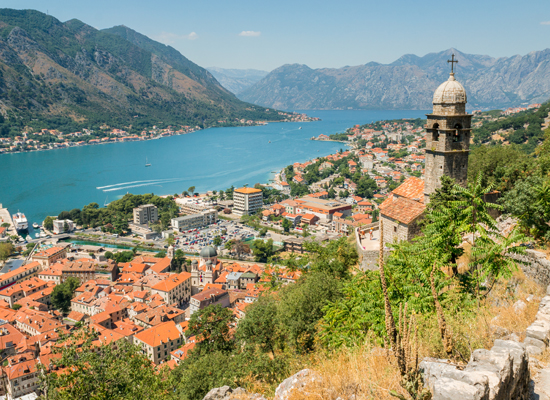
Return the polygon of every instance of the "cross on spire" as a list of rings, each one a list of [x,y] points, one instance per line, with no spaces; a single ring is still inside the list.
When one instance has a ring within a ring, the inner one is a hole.
[[[448,63],[451,63],[451,73],[454,73],[454,63],[458,63],[458,60],[455,60],[455,56],[453,53],[452,56],[451,60],[447,60]]]

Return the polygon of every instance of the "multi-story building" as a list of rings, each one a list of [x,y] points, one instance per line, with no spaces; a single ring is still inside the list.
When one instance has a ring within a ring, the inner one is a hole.
[[[171,221],[172,228],[182,231],[199,228],[213,224],[217,222],[217,211],[214,209],[209,209],[193,214],[175,218],[174,217]]]
[[[230,307],[230,299],[229,294],[227,291],[220,289],[215,288],[211,289],[205,290],[191,297],[190,304],[190,315],[210,305],[214,305],[218,304],[223,307]]]
[[[167,321],[138,333],[134,337],[134,342],[149,359],[156,364],[159,364],[160,362],[170,360],[171,357],[170,353],[180,347],[183,343],[183,339],[179,330],[178,330],[174,321]]]
[[[47,287],[47,283],[36,277],[33,277],[22,282],[11,286],[0,291],[0,299],[5,301],[12,307],[18,300],[22,298],[30,295],[43,289]]]
[[[34,392],[39,389],[40,383],[40,372],[37,367],[37,360],[28,360],[12,365],[10,364],[4,368],[8,398],[15,399]]]
[[[335,200],[327,200],[307,196],[299,199],[295,200],[296,205],[295,212],[299,214],[312,214],[318,217],[323,222],[332,221],[334,213],[340,213],[345,217],[351,215],[352,205],[341,203]]]
[[[152,295],[158,294],[163,298],[166,304],[180,304],[189,300],[191,296],[191,274],[187,272],[182,272],[179,274],[174,274],[153,286],[152,285],[151,292]]]
[[[1,275],[0,276],[0,290],[1,290],[11,285],[25,280],[37,275],[43,269],[40,263],[36,261],[26,264],[14,270]]]
[[[252,215],[262,208],[263,204],[263,197],[261,189],[242,187],[244,188],[235,189],[233,193],[233,199],[234,203],[233,212],[238,215]]]
[[[66,219],[64,220],[54,220],[53,223],[53,231],[55,234],[59,234],[72,231],[74,229],[74,225],[73,221]]]
[[[33,255],[31,259],[40,263],[43,269],[49,268],[51,265],[59,260],[66,258],[67,254],[67,247],[62,247],[56,246],[39,252]]]
[[[133,209],[133,219],[135,224],[144,225],[158,221],[159,217],[158,216],[158,209],[155,205],[151,204],[143,205],[137,207]]]

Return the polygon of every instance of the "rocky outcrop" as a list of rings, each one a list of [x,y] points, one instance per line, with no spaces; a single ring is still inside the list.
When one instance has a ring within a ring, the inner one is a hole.
[[[478,349],[473,352],[470,361],[465,368],[461,369],[445,360],[425,359],[420,365],[424,377],[425,385],[431,390],[434,400],[529,400],[529,386],[530,380],[528,356],[524,345],[515,341],[496,340],[492,350]]]
[[[523,102],[541,102],[547,100],[550,92],[550,82],[547,78],[550,74],[550,49],[532,52],[524,56],[496,59],[488,56],[465,54],[455,49],[451,49],[438,53],[432,53],[422,57],[411,55],[404,56],[392,64],[384,65],[373,62],[363,65],[335,69],[331,68],[312,69],[305,65],[296,64],[280,66],[260,81],[239,94],[239,98],[259,105],[288,109],[430,109],[433,92],[441,82],[447,79],[449,71],[447,61],[453,52],[460,62],[456,68],[457,76],[468,92],[468,102],[471,107],[486,107],[499,108],[519,104]]]
[[[244,389],[239,387],[240,388],[233,389],[228,386],[224,386],[219,388],[215,388],[209,391],[203,400],[266,400],[264,396],[257,394],[252,394],[248,392]]]
[[[529,277],[541,285],[545,286],[550,285],[550,261],[546,258],[546,254],[532,249],[527,249],[525,254],[509,254],[512,258],[520,262],[519,267],[521,268],[525,275]]]
[[[316,379],[316,375],[312,371],[308,369],[304,369],[293,375],[282,382],[277,388],[275,394],[274,400],[288,400],[290,396],[293,391],[301,389]]]

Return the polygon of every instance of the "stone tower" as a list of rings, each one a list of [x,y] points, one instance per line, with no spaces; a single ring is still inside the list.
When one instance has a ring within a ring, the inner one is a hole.
[[[467,99],[466,92],[462,85],[455,79],[454,72],[451,72],[448,80],[440,85],[434,93],[433,102],[433,112],[427,115],[427,127],[425,161],[424,194],[424,204],[429,203],[429,195],[441,186],[441,176],[446,175],[454,179],[458,185],[465,186],[467,181],[468,159],[471,129],[471,121],[472,115],[466,113],[466,105]]]

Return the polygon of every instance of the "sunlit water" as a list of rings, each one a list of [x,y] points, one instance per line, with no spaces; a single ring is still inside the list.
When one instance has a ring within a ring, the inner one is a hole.
[[[149,193],[162,194],[180,193],[194,185],[197,191],[216,190],[245,184],[266,183],[273,177],[273,173],[290,164],[333,153],[343,147],[341,143],[310,141],[312,136],[342,132],[349,127],[383,119],[424,117],[425,111],[374,111],[346,110],[342,111],[307,111],[310,116],[320,117],[322,121],[307,123],[271,123],[265,126],[208,129],[185,135],[140,142],[116,143],[37,152],[0,155],[0,202],[13,214],[19,210],[26,214],[32,235],[31,223],[36,222],[41,223],[46,215],[56,215],[61,211],[81,207],[91,202],[96,202],[101,206],[122,196],[128,192],[135,194]],[[151,166],[145,167],[146,157]]]

